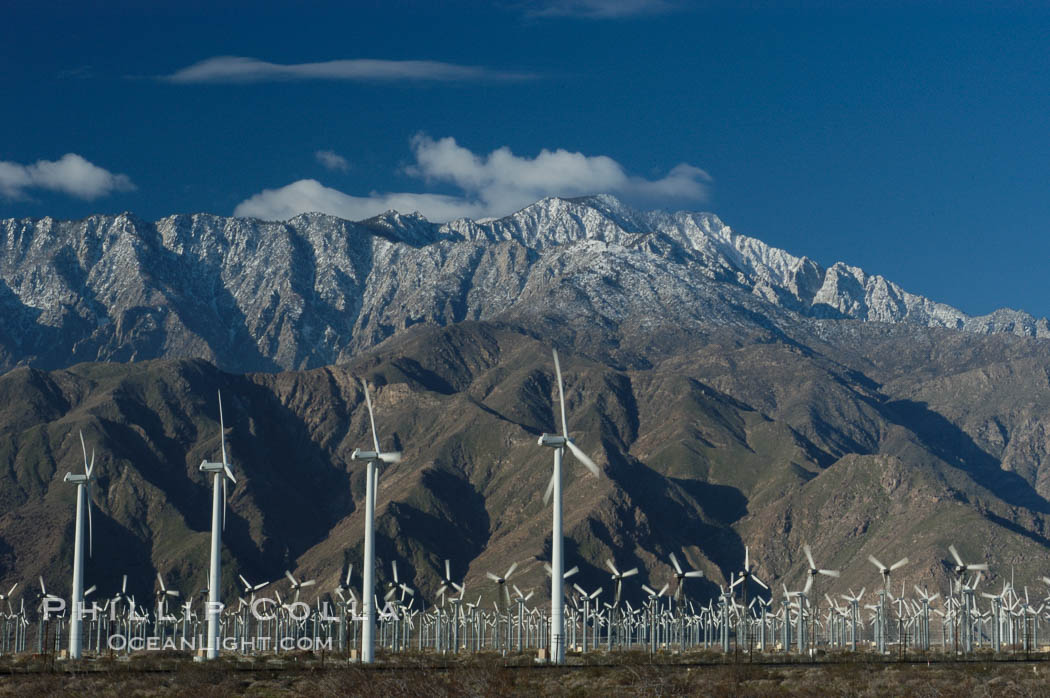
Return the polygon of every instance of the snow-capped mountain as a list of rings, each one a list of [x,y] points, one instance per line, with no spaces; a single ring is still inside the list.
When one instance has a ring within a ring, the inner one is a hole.
[[[840,262],[828,268],[737,233],[711,213],[635,211],[608,195],[578,199],[546,198],[504,219],[433,224],[414,214],[387,213],[358,223],[312,213],[277,223],[200,214],[171,216],[150,224],[129,213],[62,222],[50,218],[0,220],[0,368],[26,363],[52,367],[93,360],[125,361],[161,357],[202,357],[235,371],[314,367],[336,363],[420,322],[444,325],[464,320],[569,321],[576,332],[587,326],[614,333],[622,326],[702,331],[721,326],[787,331],[829,319],[850,319],[1042,337],[1050,336],[1048,321],[1009,309],[978,317],[906,291],[888,280]]]

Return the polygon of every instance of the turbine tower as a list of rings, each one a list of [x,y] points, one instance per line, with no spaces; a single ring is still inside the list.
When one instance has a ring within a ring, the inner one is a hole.
[[[598,467],[568,436],[563,384],[557,351],[553,350],[553,355],[558,383],[562,435],[544,433],[539,437],[538,445],[554,448],[554,463],[552,477],[544,498],[545,505],[553,492],[552,571],[550,650],[551,661],[557,665],[565,662],[563,572],[562,489],[562,464],[565,447],[568,447],[575,457],[597,477],[600,473]]]
[[[213,502],[209,586],[209,602],[207,610],[208,629],[207,634],[207,659],[218,658],[219,650],[220,618],[221,546],[221,536],[225,526],[226,512],[227,479],[235,484],[236,480],[228,463],[225,445],[225,431],[221,400],[221,390],[218,394],[219,406],[221,450],[222,462],[203,461],[200,466],[200,471],[213,474]]]
[[[366,504],[362,599],[361,662],[366,663],[374,663],[375,623],[376,613],[374,591],[375,564],[374,549],[374,525],[375,503],[378,473],[377,463],[398,463],[401,459],[401,452],[381,452],[375,424],[375,419],[367,383],[362,378],[362,384],[368,410],[374,449],[370,451],[355,449],[351,455],[352,461],[366,461]]]
[[[77,497],[75,529],[73,575],[72,586],[72,608],[69,625],[69,658],[80,659],[82,654],[81,635],[83,602],[85,597],[83,578],[84,567],[83,552],[83,533],[85,513],[87,518],[88,538],[88,555],[92,555],[93,541],[90,487],[92,479],[94,463],[94,449],[89,462],[82,432],[79,433],[84,459],[84,474],[77,475],[67,472],[63,480],[77,485]]]

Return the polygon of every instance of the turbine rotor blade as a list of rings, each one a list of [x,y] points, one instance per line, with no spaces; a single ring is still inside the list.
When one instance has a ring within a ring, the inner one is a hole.
[[[558,384],[560,409],[562,428],[562,436],[568,439],[567,423],[562,376],[557,350],[553,349],[553,354]]]
[[[868,558],[870,562],[878,568],[881,573],[888,568],[876,558],[872,555],[869,555]]]
[[[545,506],[549,503],[552,494],[554,489],[555,484],[555,480],[556,474],[552,472],[550,480],[544,495],[543,501]]]
[[[373,409],[367,384],[362,377],[362,384],[364,389],[366,401],[372,432],[374,446],[376,453],[380,453],[381,450],[379,444],[376,428]]]
[[[809,563],[810,569],[816,569],[816,567],[810,546],[806,544],[802,547]]]
[[[889,567],[890,571],[893,571],[900,568],[909,563],[909,557],[904,557]]]
[[[85,471],[86,473],[88,470],[88,459],[85,442],[84,441],[82,430],[79,431],[80,442],[81,442],[84,461]]]
[[[636,566],[630,570],[623,573],[622,576],[623,578],[631,576],[638,574],[639,570]]]
[[[572,440],[567,438],[565,443],[573,454],[590,472],[596,476],[600,476],[600,470],[590,457],[585,454]]]
[[[614,576],[620,576],[619,572],[615,566],[611,558],[606,558],[605,562],[607,566],[612,572]],[[1050,584],[1050,582],[1046,583]]]
[[[674,553],[672,552],[670,555],[670,559],[674,567],[679,574],[682,574],[682,569],[678,562]]]
[[[91,492],[90,481],[85,486],[86,490],[85,491],[86,500],[89,535],[89,557],[93,557],[93,532],[92,509]]]
[[[954,545],[952,543],[947,547],[950,553],[959,567],[965,567],[965,566]]]
[[[221,439],[222,461],[224,465],[227,463],[227,456],[225,446],[225,436],[224,419],[221,398],[221,390],[218,391],[218,396],[220,419],[220,433]]]

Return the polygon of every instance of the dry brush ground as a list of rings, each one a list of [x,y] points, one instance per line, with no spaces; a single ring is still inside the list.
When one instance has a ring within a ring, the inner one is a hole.
[[[364,668],[340,666],[302,670],[247,668],[179,662],[171,670],[159,671],[143,666],[122,666],[106,672],[70,672],[61,668],[55,673],[13,674],[0,675],[0,696],[190,696],[198,698],[213,696],[372,696],[380,698],[403,696],[505,696],[526,695],[607,696],[875,696],[1044,696],[1050,692],[1050,664],[1041,662],[906,664],[846,663],[806,665],[661,665],[644,662],[562,668],[505,666],[502,662],[482,660],[444,667],[410,666]]]

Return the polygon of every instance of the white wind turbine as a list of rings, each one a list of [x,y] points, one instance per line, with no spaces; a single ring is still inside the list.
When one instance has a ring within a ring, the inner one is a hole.
[[[553,350],[553,355],[558,382],[562,435],[542,433],[538,441],[539,445],[554,448],[554,465],[552,477],[544,498],[545,505],[553,492],[552,573],[550,650],[551,662],[561,664],[565,662],[563,571],[564,566],[563,551],[562,506],[562,463],[564,450],[567,446],[575,457],[597,477],[600,473],[598,467],[568,436],[563,384],[557,351]]]
[[[221,390],[218,394],[219,406],[221,450],[222,462],[202,461],[199,470],[213,474],[213,500],[209,584],[209,599],[207,613],[208,626],[207,659],[217,658],[219,653],[220,613],[221,551],[221,536],[225,526],[226,512],[227,478],[231,483],[236,481],[227,458],[225,446],[225,430],[221,399]]]
[[[362,378],[362,383],[368,411],[374,448],[371,452],[355,449],[351,455],[352,461],[363,461],[367,463],[366,474],[366,490],[365,501],[366,507],[365,526],[362,599],[361,662],[370,663],[374,662],[375,620],[376,613],[374,591],[375,564],[374,547],[374,528],[375,500],[378,474],[377,463],[393,464],[401,461],[401,452],[383,452],[380,447],[375,424],[375,419],[367,383]]]
[[[490,572],[486,572],[486,576],[491,580],[497,583],[500,593],[498,593],[501,603],[505,597],[506,606],[502,609],[505,614],[510,604],[510,595],[507,583],[518,566],[518,562],[513,562],[502,577]]]
[[[905,557],[887,567],[871,554],[867,557],[871,563],[876,566],[883,578],[884,586],[888,592],[889,589],[891,573],[909,563],[909,559]]]
[[[81,638],[82,612],[85,594],[83,583],[84,562],[83,557],[83,533],[85,514],[86,514],[88,533],[88,555],[92,555],[93,541],[90,487],[92,479],[94,463],[94,449],[89,462],[82,432],[79,433],[84,459],[84,473],[78,476],[68,472],[63,481],[77,484],[77,499],[75,529],[73,575],[72,588],[72,609],[69,626],[70,637],[69,642],[69,655],[71,659],[80,659],[82,654]]]
[[[622,572],[618,570],[611,558],[607,558],[605,562],[607,566],[612,572],[612,578],[615,582],[615,589],[613,607],[614,609],[618,607],[621,598],[622,584],[624,578],[638,574],[638,567]]]
[[[803,548],[808,564],[808,576],[804,587],[803,594],[808,596],[812,588],[815,577],[818,574],[830,577],[837,578],[840,576],[840,572],[836,570],[824,569],[819,569],[814,560],[810,546],[806,543]]]
[[[316,584],[316,580],[299,580],[287,569],[284,574],[291,581],[291,587],[294,592],[294,596],[293,603],[297,603],[299,600],[302,588],[308,587]]]
[[[674,577],[676,582],[676,586],[673,598],[676,605],[680,604],[682,595],[685,578],[697,578],[703,576],[703,572],[699,570],[684,571],[678,561],[673,551],[670,555],[670,560],[674,568]]]

